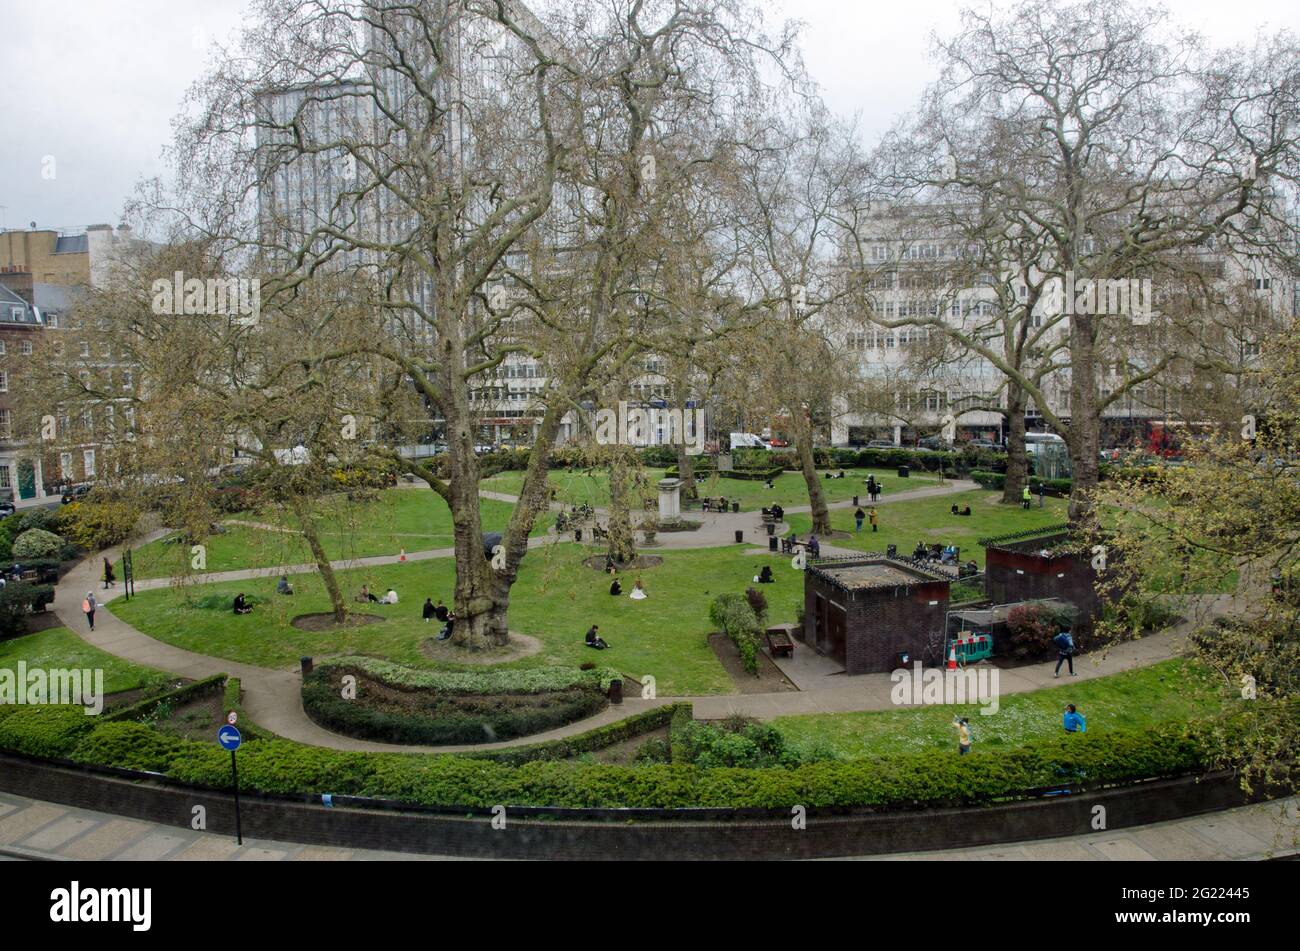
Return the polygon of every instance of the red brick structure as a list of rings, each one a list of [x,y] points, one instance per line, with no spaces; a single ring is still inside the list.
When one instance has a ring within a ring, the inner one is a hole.
[[[810,565],[805,574],[805,605],[804,638],[808,645],[843,664],[850,675],[891,671],[899,667],[899,652],[908,652],[913,660],[924,660],[927,649],[942,641],[949,598],[949,578],[906,560],[870,554],[862,557],[820,561]]]
[[[1054,526],[1034,533],[979,540],[986,550],[985,594],[993,605],[1054,598],[1070,603],[1080,612],[1073,630],[1077,638],[1091,636],[1102,607],[1096,588],[1098,573],[1093,569],[1090,551],[1073,537],[1067,526]]]

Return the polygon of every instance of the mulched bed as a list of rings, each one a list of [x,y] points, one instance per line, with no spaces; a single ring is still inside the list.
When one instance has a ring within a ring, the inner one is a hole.
[[[570,759],[584,759],[588,757],[600,763],[616,765],[632,765],[635,761],[636,754],[647,741],[654,739],[667,741],[669,737],[669,727],[665,726],[586,754],[580,754]]]
[[[755,694],[798,691],[797,687],[783,674],[768,655],[765,642],[760,640],[759,671],[757,678],[745,670],[736,647],[726,635],[719,633],[711,633],[708,638],[709,645],[741,694]]]
[[[349,613],[344,624],[340,625],[335,620],[333,612],[323,612],[300,615],[293,618],[289,623],[296,628],[313,632],[323,632],[337,630],[341,628],[354,628],[385,621],[389,619],[378,615]]]
[[[226,722],[226,711],[223,706],[224,696],[223,691],[214,691],[203,696],[193,697],[185,701],[154,721],[163,731],[189,739],[209,743],[215,738],[216,730]]]
[[[420,648],[422,654],[431,660],[462,664],[487,665],[510,662],[539,653],[543,643],[537,638],[512,631],[508,631],[509,641],[506,647],[476,651],[458,646],[449,639],[440,641],[434,635],[421,641]],[[438,630],[437,622],[430,622],[433,629]]]
[[[615,562],[615,567],[620,571],[635,570],[655,567],[663,563],[663,558],[655,555],[637,555],[632,562]],[[605,556],[601,555],[585,559],[583,563],[586,567],[602,571],[605,567]]]

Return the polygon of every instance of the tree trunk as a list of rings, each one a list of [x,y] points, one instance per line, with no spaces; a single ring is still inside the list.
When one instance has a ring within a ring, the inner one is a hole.
[[[291,494],[290,503],[304,537],[307,541],[330,598],[335,622],[342,625],[346,620],[347,606],[329,558],[324,549],[314,524],[300,497]]]
[[[699,498],[693,471],[693,462],[688,452],[689,448],[686,431],[690,412],[686,406],[686,389],[683,381],[679,381],[674,388],[678,395],[678,408],[681,414],[682,428],[676,448],[679,477],[681,483],[680,496],[682,500]],[[697,441],[700,434],[696,434]]]
[[[626,564],[636,557],[636,550],[629,507],[630,482],[629,475],[630,461],[628,457],[629,448],[620,446],[613,446],[610,467],[610,507],[607,525],[607,554],[619,564]]]
[[[1010,505],[1020,505],[1024,486],[1028,484],[1028,462],[1025,439],[1025,414],[1027,399],[1023,388],[1009,379],[1008,385],[1007,416],[1009,427],[1006,449],[1008,456],[1002,503]]]
[[[1100,417],[1094,329],[1095,317],[1076,315],[1071,318],[1071,385],[1070,428],[1072,437],[1068,441],[1071,464],[1072,487],[1069,505],[1069,520],[1072,525],[1080,525],[1089,521],[1092,515],[1092,493],[1099,480]]]
[[[820,479],[816,470],[812,439],[812,428],[809,422],[805,421],[804,425],[795,424],[796,434],[796,444],[802,472],[807,487],[811,507],[812,533],[824,535],[831,533],[830,517]]]

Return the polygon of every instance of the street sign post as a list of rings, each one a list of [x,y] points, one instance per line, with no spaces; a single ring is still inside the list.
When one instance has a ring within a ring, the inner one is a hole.
[[[242,737],[239,730],[231,722],[220,727],[217,736],[219,744],[231,753],[232,779],[234,794],[235,816],[237,844],[242,846],[242,829],[236,756],[236,752],[242,742]],[[232,721],[235,716],[233,711],[231,715]]]

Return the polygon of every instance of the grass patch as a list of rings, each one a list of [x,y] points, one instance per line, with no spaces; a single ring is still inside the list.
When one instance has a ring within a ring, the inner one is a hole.
[[[1074,703],[1085,717],[1089,734],[1146,729],[1160,723],[1214,714],[1224,708],[1227,697],[1221,680],[1191,661],[1174,659],[1136,670],[1032,692],[1002,696],[998,713],[982,716],[977,705],[915,707],[894,710],[784,717],[771,721],[796,751],[828,750],[845,759],[881,754],[956,749],[956,732],[950,724],[955,716],[968,716],[975,748],[1003,749],[1064,733],[1061,720],[1066,703]]]
[[[707,644],[709,602],[720,592],[743,592],[764,561],[772,562],[776,581],[764,587],[776,623],[793,620],[793,603],[802,593],[802,574],[790,568],[788,556],[742,555],[750,546],[662,552],[663,564],[628,574],[641,577],[650,596],[642,601],[608,595],[608,577],[580,564],[595,550],[568,542],[530,551],[511,595],[510,629],[540,639],[543,650],[510,666],[578,665],[588,660],[615,667],[635,678],[653,674],[660,696],[730,693],[731,681]],[[324,633],[299,630],[288,623],[294,615],[328,610],[328,600],[318,574],[294,576],[295,596],[274,595],[275,578],[206,584],[184,593],[168,588],[141,592],[129,602],[113,601],[108,607],[123,620],[158,640],[202,653],[271,668],[294,667],[302,655],[320,657],[350,653],[377,656],[412,666],[457,668],[465,665],[439,664],[424,657],[419,644],[438,630],[420,617],[424,597],[451,601],[455,566],[450,558],[341,571],[340,581],[350,598],[364,581],[380,592],[394,586],[402,600],[395,607],[375,604],[355,607],[388,618],[384,622]],[[196,608],[193,602],[216,595],[231,599],[240,591],[268,599],[248,616]],[[614,649],[599,654],[584,646],[583,634],[595,622]]]
[[[0,668],[16,671],[18,662],[23,660],[29,668],[52,669],[102,669],[104,673],[104,689],[107,694],[147,687],[158,686],[168,681],[170,675],[162,671],[135,665],[91,646],[69,629],[60,627],[0,642]]]
[[[889,544],[895,544],[900,555],[909,555],[918,542],[955,544],[960,547],[962,561],[973,559],[983,566],[985,554],[977,539],[1062,523],[1066,518],[1068,504],[1066,500],[1047,498],[1043,507],[1038,508],[1037,499],[1029,510],[1000,503],[1001,493],[976,490],[967,492],[882,505],[877,508],[879,531],[872,533],[868,521],[860,533],[854,533],[853,510],[832,510],[830,519],[834,529],[851,533],[851,538],[834,540],[836,547],[883,553]],[[811,528],[811,518],[805,514],[787,515],[786,522],[805,538]],[[973,514],[968,517],[951,515],[950,510],[954,502],[960,508],[970,504]]]

